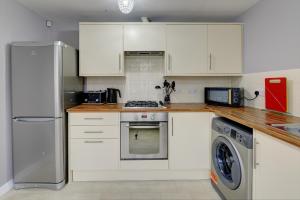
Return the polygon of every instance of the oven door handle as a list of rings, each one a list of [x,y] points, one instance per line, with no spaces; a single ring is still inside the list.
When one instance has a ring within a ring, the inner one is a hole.
[[[161,125],[157,126],[131,126],[127,125],[126,127],[133,129],[150,129],[161,128],[162,126]]]

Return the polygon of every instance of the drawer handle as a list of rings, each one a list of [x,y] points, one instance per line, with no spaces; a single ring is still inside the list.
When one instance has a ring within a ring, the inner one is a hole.
[[[160,125],[158,126],[125,126],[131,129],[155,129],[163,127]]]
[[[103,120],[105,118],[83,118],[86,120]]]
[[[103,143],[103,141],[85,141],[84,143],[94,144],[95,143]]]
[[[90,134],[101,134],[105,132],[101,131],[86,131],[83,133]]]

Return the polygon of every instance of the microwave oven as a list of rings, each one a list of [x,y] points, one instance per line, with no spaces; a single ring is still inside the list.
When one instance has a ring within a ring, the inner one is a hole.
[[[227,106],[234,107],[240,107],[244,106],[244,89],[242,88],[237,88],[217,87],[206,87],[205,90],[205,103],[211,105]]]

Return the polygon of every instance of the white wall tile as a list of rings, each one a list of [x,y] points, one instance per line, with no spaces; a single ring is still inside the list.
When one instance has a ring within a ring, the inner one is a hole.
[[[162,86],[164,79],[163,72],[164,74],[164,58],[161,56],[131,56],[125,58],[125,71],[126,77],[95,77],[87,78],[86,85],[86,90],[96,90],[105,89],[109,87],[112,87],[120,89],[123,97],[119,102],[125,102],[128,100],[154,100],[156,101],[163,100],[164,95],[162,90],[155,89],[156,84]],[[172,77],[166,79],[170,81],[176,81],[176,92],[171,95],[171,101],[174,103],[193,102],[195,103],[204,102],[204,87],[213,86],[231,86],[231,77]]]
[[[257,100],[253,101],[246,101],[246,105],[263,109],[265,108],[265,84],[264,82],[265,78],[274,77],[286,77],[288,81],[287,83],[288,91],[288,112],[292,113],[293,115],[300,116],[300,108],[299,104],[300,100],[300,69],[290,69],[292,70],[273,71],[269,72],[265,72],[246,74],[241,78],[233,79],[233,85],[240,87],[245,87],[245,95],[248,97],[254,97],[254,90],[259,90],[261,94],[260,95]]]

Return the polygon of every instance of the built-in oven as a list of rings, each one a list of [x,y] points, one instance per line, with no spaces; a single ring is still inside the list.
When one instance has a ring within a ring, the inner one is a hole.
[[[168,159],[168,113],[159,113],[161,112],[153,113],[137,113],[130,112],[126,113],[121,113],[121,160],[161,160]]]

